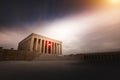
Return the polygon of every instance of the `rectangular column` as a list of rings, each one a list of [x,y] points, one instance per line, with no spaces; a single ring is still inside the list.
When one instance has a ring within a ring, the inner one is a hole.
[[[55,54],[57,54],[57,47],[55,42]]]
[[[30,47],[30,51],[34,52],[33,51],[33,49],[34,37],[31,37]]]
[[[58,54],[58,42],[56,45],[57,49],[56,47],[57,51],[56,49],[57,52],[57,56]]]
[[[46,54],[48,54],[48,47],[49,41],[47,41],[46,46]]]
[[[58,51],[57,55],[59,55],[59,44],[57,44],[57,51]]]
[[[47,41],[45,39],[45,55],[47,52]]]
[[[58,55],[60,55],[60,44],[58,44]]]
[[[58,44],[58,55],[60,55],[60,44]]]
[[[43,50],[43,54],[45,54],[45,41],[44,39]]]
[[[60,55],[62,55],[62,44],[60,44]]]
[[[41,51],[42,55],[44,51],[44,40],[42,38],[42,42]]]
[[[52,56],[52,43],[51,41],[50,50],[51,52],[50,53]]]
[[[42,53],[42,39],[40,39],[40,53]]]
[[[36,43],[35,50],[37,53],[38,49],[38,38],[36,38],[36,42],[35,45]]]
[[[54,42],[52,42],[52,54],[54,54]]]
[[[38,39],[38,45],[37,50],[40,54],[40,39]]]
[[[56,42],[56,53],[58,56],[58,44]]]
[[[55,53],[55,42],[53,42],[53,56]]]

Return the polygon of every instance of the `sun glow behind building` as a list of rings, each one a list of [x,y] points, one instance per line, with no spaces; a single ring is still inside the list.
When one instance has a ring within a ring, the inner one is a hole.
[[[97,10],[87,11],[81,14],[77,13],[73,15],[66,17],[62,19],[58,19],[53,21],[54,22],[46,23],[43,30],[39,29],[38,29],[33,32],[35,32],[39,34],[45,35],[50,37],[56,39],[63,41],[63,52],[67,52],[65,51],[71,52],[72,50],[72,53],[84,52],[89,51],[89,47],[88,45],[90,44],[86,44],[86,40],[84,39],[87,35],[88,37],[90,32],[91,33],[98,29],[105,28],[105,29],[108,28],[108,29],[114,26],[115,25],[120,23],[120,12],[119,7],[115,8],[111,7],[113,8],[104,8]],[[112,48],[108,47],[110,48],[103,48],[105,49],[101,48],[105,46],[102,46],[98,48],[98,50],[97,49],[93,47],[93,50],[90,49],[90,51],[92,51],[107,50]],[[94,42],[90,42],[93,43],[91,46],[92,47],[94,45]],[[93,38],[95,38],[100,36],[96,36]],[[104,45],[104,42],[103,43]]]
[[[109,0],[107,1],[111,4],[115,4],[114,5],[120,4],[120,0]]]
[[[120,26],[117,26],[115,25],[118,24],[120,25],[120,9],[119,5],[114,4],[110,3],[110,0],[106,0],[106,4],[107,3],[105,6],[88,10],[79,13],[79,11],[65,17],[61,18],[56,18],[56,19],[51,21],[47,21],[43,23],[40,23],[40,21],[37,22],[33,25],[32,23],[32,27],[26,27],[20,31],[19,30],[17,31],[15,30],[11,32],[9,32],[9,29],[7,34],[9,34],[13,35],[13,37],[3,34],[1,38],[3,38],[3,40],[1,40],[1,43],[3,43],[11,38],[15,40],[10,40],[11,45],[13,44],[15,45],[21,40],[29,34],[33,32],[39,34],[50,37],[51,38],[63,41],[63,54],[78,53],[83,52],[102,51],[106,51],[117,48],[120,48],[120,46],[116,43],[120,43],[119,41],[113,40],[115,36],[119,38],[119,34],[115,35],[115,32],[119,32],[118,33],[120,32],[115,30],[119,30]],[[113,29],[115,31],[107,31],[111,29],[111,30]],[[112,37],[111,38],[107,38],[108,36]],[[24,26],[30,26],[28,25],[30,24],[26,25]],[[112,35],[109,35],[110,33]],[[109,40],[111,39],[111,41]],[[15,47],[17,47],[16,45]],[[21,36],[18,36],[19,35]],[[8,42],[9,44],[9,41]]]

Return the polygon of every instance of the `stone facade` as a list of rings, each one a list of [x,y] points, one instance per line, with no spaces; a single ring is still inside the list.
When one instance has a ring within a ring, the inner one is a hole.
[[[18,50],[22,51],[26,51],[35,52],[39,54],[48,55],[62,55],[62,42],[57,40],[52,39],[47,37],[32,33],[31,35],[30,35],[26,38],[20,42],[19,42],[18,46]]]

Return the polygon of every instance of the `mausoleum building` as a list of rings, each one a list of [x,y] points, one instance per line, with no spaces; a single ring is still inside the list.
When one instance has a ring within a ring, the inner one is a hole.
[[[18,50],[22,51],[26,51],[35,52],[40,54],[49,55],[61,55],[62,53],[62,42],[57,40],[53,39],[40,35],[33,33],[26,38],[20,42],[19,42],[18,46]]]

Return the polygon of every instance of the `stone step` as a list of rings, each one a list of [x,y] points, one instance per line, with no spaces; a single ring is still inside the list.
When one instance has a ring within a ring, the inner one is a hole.
[[[60,56],[42,56],[44,55],[34,58],[34,60],[75,60],[75,58],[74,57],[70,57]]]

